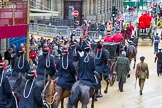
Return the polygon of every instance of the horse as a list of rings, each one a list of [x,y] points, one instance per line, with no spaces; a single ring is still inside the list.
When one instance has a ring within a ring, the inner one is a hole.
[[[95,90],[89,86],[85,85],[83,85],[80,81],[76,81],[78,82],[75,82],[71,90],[71,96],[70,96],[68,101],[67,108],[74,108],[72,107],[78,108],[78,102],[80,101],[82,104],[82,108],[87,108],[88,102],[89,104],[89,99],[92,98],[91,108],[94,108],[95,94]]]
[[[58,108],[60,102],[61,100],[61,108],[64,108],[64,99],[70,96],[70,90],[64,89],[58,86],[57,85],[58,78],[54,79],[56,80],[49,80],[46,84],[43,91],[43,98],[47,103],[50,107],[51,108]]]
[[[136,57],[137,51],[136,47],[132,44],[129,44],[128,47],[125,47],[125,51],[127,52],[127,56],[130,61],[131,64],[131,60],[134,59],[134,62],[133,69],[135,69],[136,61]]]

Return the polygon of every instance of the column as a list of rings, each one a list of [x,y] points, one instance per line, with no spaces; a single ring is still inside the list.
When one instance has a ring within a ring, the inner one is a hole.
[[[94,13],[94,4],[93,0],[90,0],[90,14],[93,15]]]

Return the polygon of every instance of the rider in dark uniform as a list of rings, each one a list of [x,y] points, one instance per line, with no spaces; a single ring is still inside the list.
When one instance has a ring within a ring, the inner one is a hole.
[[[50,56],[49,53],[49,49],[46,45],[43,50],[43,55],[42,55],[39,57],[37,70],[38,74],[38,79],[43,80],[47,80],[45,79],[49,76],[48,75],[52,78],[54,76],[55,72],[55,68],[54,57]]]
[[[162,73],[162,52],[161,51],[162,49],[159,49],[159,52],[156,54],[156,57],[155,57],[155,63],[156,63],[156,60],[157,60],[157,74],[159,76],[159,74],[161,74]],[[157,59],[158,59],[158,60]]]
[[[75,76],[75,72],[76,74],[75,69],[72,61],[68,56],[69,54],[67,53],[69,53],[67,48],[63,48],[62,53],[62,57],[56,64],[56,68],[58,71],[58,75],[57,73],[58,77],[58,82],[56,84],[62,88],[70,90],[72,86],[75,82],[76,81]]]
[[[28,62],[26,58],[25,57],[24,51],[23,50],[19,50],[18,53],[19,53],[19,57],[16,59],[13,69],[13,76],[15,77],[19,76],[23,76],[29,71],[30,67]]]
[[[95,66],[96,72],[98,72],[100,76],[100,78],[98,80],[99,84],[99,88],[100,88],[98,91],[98,95],[97,93],[96,97],[102,97],[101,90],[101,85],[102,75],[103,75],[105,80],[108,81],[108,77],[110,70],[110,69],[107,64],[108,62],[109,57],[109,53],[105,48],[104,50],[102,41],[98,41],[100,42],[97,42],[97,49],[95,53]]]
[[[43,108],[43,101],[41,95],[41,90],[38,86],[35,81],[36,73],[35,75],[34,71],[30,72],[28,72],[27,76],[27,80],[25,84],[25,86],[21,95],[21,100],[19,104],[19,108]]]
[[[0,63],[0,108],[16,108],[15,103],[14,97],[13,97],[10,85],[8,79],[4,76],[4,72],[5,64],[4,63]]]
[[[98,85],[97,80],[94,75],[95,68],[94,57],[93,58],[90,54],[90,44],[85,40],[83,43],[84,54],[82,55],[80,55],[80,57],[78,67],[78,80],[80,80],[80,82],[84,85],[90,86],[91,87],[96,90],[98,89]]]

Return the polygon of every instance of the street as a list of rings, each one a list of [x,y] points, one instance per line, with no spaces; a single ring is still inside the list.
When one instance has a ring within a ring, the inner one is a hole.
[[[135,89],[135,80],[136,82],[135,75],[135,70],[132,69],[133,66],[131,65],[131,72],[130,70],[131,77],[127,79],[126,83],[124,85],[124,92],[120,92],[118,88],[118,84],[116,80],[115,84],[111,87],[110,85],[109,88],[108,94],[104,94],[102,91],[103,95],[103,98],[99,98],[97,102],[95,102],[95,108],[162,108],[162,102],[161,104],[162,94],[162,76],[159,76],[158,78],[156,71],[156,63],[154,63],[155,54],[154,54],[153,50],[153,46],[150,45],[150,40],[144,40],[144,41],[140,39],[139,42],[139,46],[137,52],[138,50],[137,57],[137,63],[135,64],[139,63],[140,59],[139,61],[140,56],[145,56],[145,62],[148,63],[150,75],[149,73],[149,79],[146,79],[142,97],[139,93],[139,89],[138,82],[137,80],[136,87]],[[161,48],[162,48],[162,44],[158,47]],[[103,80],[103,85],[106,84]],[[132,64],[133,64],[134,61],[132,59]],[[90,102],[88,107],[89,108],[90,108]],[[104,90],[105,88],[106,87],[101,88]],[[160,30],[157,31],[160,33]]]

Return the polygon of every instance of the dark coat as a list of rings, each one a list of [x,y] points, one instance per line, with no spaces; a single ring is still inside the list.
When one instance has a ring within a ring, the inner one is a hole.
[[[119,56],[115,64],[115,70],[117,74],[117,81],[120,81],[120,78],[124,84],[126,81],[127,74],[129,73],[130,67],[129,59],[127,57],[123,56]]]
[[[12,58],[10,53],[8,52],[10,51],[6,51],[4,54],[4,58],[6,61],[7,59],[10,65]]]
[[[43,103],[41,95],[41,91],[35,82],[34,82],[31,92],[28,98],[25,98],[23,95],[24,90],[21,95],[22,95],[21,98],[19,105],[19,108],[43,108]],[[30,88],[32,84],[32,80],[28,82],[25,92],[25,96],[27,96],[29,92]]]
[[[4,76],[2,81],[2,85],[0,87],[0,108],[16,108],[15,105],[15,101],[13,96],[12,93],[10,85],[8,79]],[[2,75],[1,73],[0,76],[0,80],[2,76]]]
[[[75,70],[72,60],[69,60],[67,61],[67,57],[64,57],[63,60],[64,61],[63,64],[65,68],[67,66],[67,62],[68,62],[68,68],[66,69],[65,70],[62,66],[62,59],[59,60],[56,65],[56,69],[58,70],[58,79],[59,77],[57,84],[59,86],[63,88],[68,89],[70,90],[72,87],[72,86],[75,82],[76,81],[75,76]]]
[[[89,86],[95,89],[98,89],[97,86],[98,88],[96,80],[94,76],[95,67],[94,58],[93,57],[89,55],[89,60],[86,64],[86,62],[84,62],[84,60],[86,56],[86,54],[83,55],[85,56],[80,57],[79,63],[78,66],[78,80],[80,80],[82,84]]]
[[[158,52],[156,55],[158,59],[157,62],[158,63],[162,63],[162,52]]]
[[[79,59],[79,52],[82,52],[82,47],[81,49],[80,45],[78,45],[69,49],[69,58],[70,56],[73,62],[77,62]],[[76,48],[75,49],[75,47],[76,47]]]
[[[23,75],[29,71],[30,69],[29,63],[28,62],[26,58],[24,58],[24,64],[23,68],[22,66],[23,64],[23,59],[21,56],[20,64],[19,64],[20,68],[18,66],[18,64],[19,58],[16,58],[15,63],[13,69],[13,76],[16,77],[17,77],[19,73],[23,74]],[[21,67],[22,67],[22,69],[20,69]]]
[[[95,54],[96,55],[95,58],[95,66],[96,72],[98,72],[104,75],[108,75],[110,71],[110,67],[107,66],[108,61],[109,57],[109,52],[106,50],[104,49],[99,51],[98,49],[98,56],[97,54],[97,50]],[[100,55],[101,53],[101,57]]]
[[[54,57],[50,56],[49,55],[49,59],[48,58],[47,63],[49,66],[48,61],[49,60],[50,62],[50,66],[48,67],[46,67],[46,56],[44,55],[42,55],[39,57],[37,71],[38,79],[44,79],[44,74],[47,78],[48,74],[52,77],[53,75],[54,77],[55,72],[55,68]],[[46,72],[45,70],[46,68]]]

